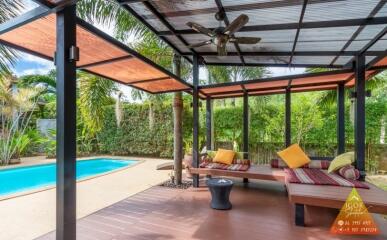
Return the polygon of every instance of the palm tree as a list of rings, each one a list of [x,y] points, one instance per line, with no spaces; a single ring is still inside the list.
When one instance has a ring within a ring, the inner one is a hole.
[[[85,0],[78,3],[78,12],[79,16],[91,22],[95,22],[107,26],[113,26],[115,37],[124,42],[130,37],[138,39],[135,43],[126,43],[139,52],[153,61],[166,68],[172,71],[172,58],[174,55],[173,50],[169,47],[143,25],[121,8],[116,2],[100,0]],[[181,166],[182,156],[182,118],[183,102],[181,93],[175,93],[174,101],[173,105],[174,109],[175,142],[174,146],[175,160],[175,166]],[[147,98],[149,101],[149,127],[153,128],[153,105],[160,101],[165,96],[159,95],[152,95],[140,92],[136,90],[132,90],[132,97],[135,99],[142,99]],[[180,68],[179,72],[175,72],[177,75],[186,76],[190,73],[190,68],[185,64],[180,64]],[[181,176],[181,167],[175,167],[175,183],[180,184],[182,179]]]
[[[0,1],[0,24],[3,23],[19,14],[23,6],[22,1],[20,0],[4,0]],[[0,72],[9,72],[9,65],[15,64],[14,63],[14,62],[17,56],[15,52],[9,48],[5,46],[0,44]]]
[[[112,81],[83,72],[78,72],[79,90],[79,100],[78,104],[81,116],[86,129],[87,129],[87,134],[89,138],[95,137],[98,132],[102,129],[103,125],[103,121],[105,118],[105,112],[103,108],[104,106],[109,105],[113,102],[111,95],[116,90],[115,83]]]
[[[210,66],[208,67],[209,75],[209,82],[210,84],[214,83],[235,82],[243,80],[247,80],[260,78],[269,74],[269,72],[266,68],[258,67],[251,67],[233,66],[229,67],[219,66]],[[235,100],[233,97],[232,101],[232,105],[235,106]]]

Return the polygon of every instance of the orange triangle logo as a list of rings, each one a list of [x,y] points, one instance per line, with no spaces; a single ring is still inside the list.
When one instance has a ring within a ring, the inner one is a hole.
[[[332,234],[360,235],[376,235],[380,233],[380,232],[372,217],[368,211],[356,189],[353,188],[341,210],[333,224],[330,230]]]

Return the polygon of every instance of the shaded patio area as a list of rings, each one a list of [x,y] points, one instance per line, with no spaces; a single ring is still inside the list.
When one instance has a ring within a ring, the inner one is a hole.
[[[246,188],[241,181],[235,185],[230,197],[234,208],[229,211],[221,211],[213,210],[209,207],[210,195],[206,187],[196,188],[191,188],[184,190],[161,187],[153,187],[83,218],[77,222],[77,239],[156,239],[160,240],[173,239],[314,239],[357,239],[353,236],[337,236],[329,234],[329,229],[337,214],[336,210],[312,207],[308,207],[306,222],[308,227],[298,227],[294,225],[292,215],[293,208],[288,201],[285,188],[281,183],[258,181],[251,181]],[[381,235],[377,236],[364,237],[360,239],[387,239],[387,221],[380,215],[373,214],[373,216],[381,231]],[[39,240],[55,239],[55,231],[39,238]]]

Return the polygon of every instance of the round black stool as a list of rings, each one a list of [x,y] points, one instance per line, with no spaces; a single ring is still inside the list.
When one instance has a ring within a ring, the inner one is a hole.
[[[206,181],[207,185],[208,186],[211,193],[212,198],[210,206],[214,209],[221,210],[227,210],[232,208],[232,205],[229,200],[229,196],[234,182],[228,179],[220,178],[213,178]]]

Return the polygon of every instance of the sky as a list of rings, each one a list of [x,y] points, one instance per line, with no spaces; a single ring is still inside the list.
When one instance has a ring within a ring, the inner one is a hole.
[[[19,58],[13,67],[11,67],[15,75],[19,77],[24,75],[37,74],[46,74],[51,70],[55,68],[53,63],[44,59],[40,58],[24,53],[20,53]],[[284,75],[299,74],[304,72],[306,70],[303,68],[296,68],[272,67],[268,68],[272,76],[279,76]],[[130,99],[130,94],[131,88],[124,85],[120,85],[120,89],[126,97]],[[26,5],[25,12],[37,6],[36,4],[31,1],[25,1]],[[205,69],[201,68],[199,72],[199,79],[207,79],[207,74]],[[112,35],[112,31],[108,28],[103,26],[97,25],[96,27],[100,28],[100,29],[109,34]]]
[[[37,74],[47,74],[51,70],[55,68],[53,62],[37,57],[24,53],[20,53],[19,56],[20,56],[15,65],[12,69],[15,75],[19,77],[24,75]],[[284,75],[299,74],[304,72],[306,70],[303,68],[294,68],[274,67],[270,67],[269,70],[272,74],[272,76],[279,76]],[[130,96],[131,88],[125,85],[119,84],[120,89],[124,94],[126,100],[132,100]],[[206,79],[207,73],[202,67],[199,73],[201,79]]]

